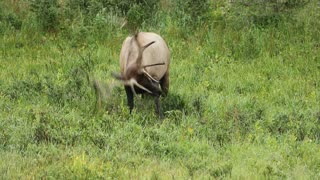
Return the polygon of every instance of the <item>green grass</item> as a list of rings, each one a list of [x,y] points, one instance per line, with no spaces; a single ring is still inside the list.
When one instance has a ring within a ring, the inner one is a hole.
[[[135,98],[135,108],[131,116],[126,105],[126,96],[122,86],[111,77],[111,72],[119,70],[119,53],[122,42],[128,34],[126,30],[118,30],[112,33],[102,30],[103,36],[93,29],[88,28],[84,35],[70,27],[70,34],[47,34],[36,31],[32,33],[27,31],[24,27],[32,27],[31,20],[22,23],[22,30],[2,30],[0,48],[0,174],[0,179],[115,179],[210,179],[214,178],[239,179],[318,179],[320,175],[320,105],[320,80],[319,25],[314,21],[318,15],[315,7],[310,5],[295,13],[295,21],[283,21],[276,26],[261,27],[244,25],[226,21],[210,24],[196,30],[186,29],[176,26],[174,19],[163,15],[163,21],[159,26],[151,27],[144,25],[141,29],[146,31],[151,30],[160,33],[167,41],[171,51],[170,80],[169,96],[161,99],[165,115],[163,123],[156,117],[153,98]],[[92,82],[99,81],[104,94],[98,106]]]

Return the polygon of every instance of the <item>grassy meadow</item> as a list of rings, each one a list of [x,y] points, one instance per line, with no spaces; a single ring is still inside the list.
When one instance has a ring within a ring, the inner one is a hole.
[[[267,4],[255,4],[253,0],[248,0],[248,4],[235,1],[166,0],[156,1],[101,1],[61,0],[57,1],[41,0],[2,0],[0,7],[0,179],[320,179],[320,6],[318,0],[304,1],[260,1]],[[111,77],[111,72],[119,72],[119,54],[123,40],[131,33],[130,28],[134,27],[141,31],[150,31],[158,33],[167,41],[171,54],[169,95],[160,99],[165,116],[163,122],[156,117],[153,97],[135,97],[135,107],[133,113],[129,115],[124,88]],[[102,96],[96,96],[92,81],[99,81]],[[128,21],[128,27],[120,28],[125,17]]]

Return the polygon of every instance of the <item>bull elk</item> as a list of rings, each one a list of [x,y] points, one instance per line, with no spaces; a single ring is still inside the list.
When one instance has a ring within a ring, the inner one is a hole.
[[[156,111],[161,119],[163,118],[163,114],[161,110],[159,97],[162,95],[167,95],[169,87],[169,72],[170,56],[170,52],[166,43],[159,35],[154,33],[148,32],[141,32],[129,37],[124,40],[120,54],[120,74],[113,73],[113,76],[124,84],[125,90],[127,97],[127,102],[131,113],[134,106],[134,95],[139,94],[144,94],[146,93],[155,97],[155,101]]]

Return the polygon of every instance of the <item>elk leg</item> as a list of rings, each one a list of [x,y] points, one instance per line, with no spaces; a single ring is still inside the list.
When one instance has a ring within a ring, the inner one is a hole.
[[[127,97],[127,103],[129,107],[130,113],[130,115],[134,106],[133,92],[132,91],[130,87],[129,86],[125,86],[125,89]]]
[[[160,81],[160,85],[164,96],[166,96],[168,94],[169,86],[169,72],[167,71],[164,76]]]
[[[160,119],[163,119],[164,118],[163,115],[160,105],[160,102],[159,97],[161,96],[156,96],[155,99],[156,108],[157,114],[158,114]]]

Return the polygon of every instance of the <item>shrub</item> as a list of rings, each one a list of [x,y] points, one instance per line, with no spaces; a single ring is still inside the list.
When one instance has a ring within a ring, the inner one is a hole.
[[[179,26],[186,27],[196,27],[204,23],[208,20],[209,16],[210,8],[211,8],[209,0],[177,0],[175,1],[171,1],[172,6],[171,9],[171,16],[178,19],[177,21],[178,21]]]
[[[59,5],[57,0],[35,0],[31,1],[31,11],[35,13],[36,18],[42,30],[48,32],[57,32],[59,28],[60,23],[59,20],[59,16],[61,12],[60,13]]]
[[[302,1],[291,0],[277,1],[279,0],[263,1],[248,0],[246,1],[230,1],[231,12],[231,16],[229,16],[230,20],[234,22],[239,25],[239,21],[243,25],[254,25],[260,27],[265,27],[271,25],[277,26],[283,19],[291,17],[291,12],[299,8],[304,6],[309,3],[309,0],[300,0]]]

